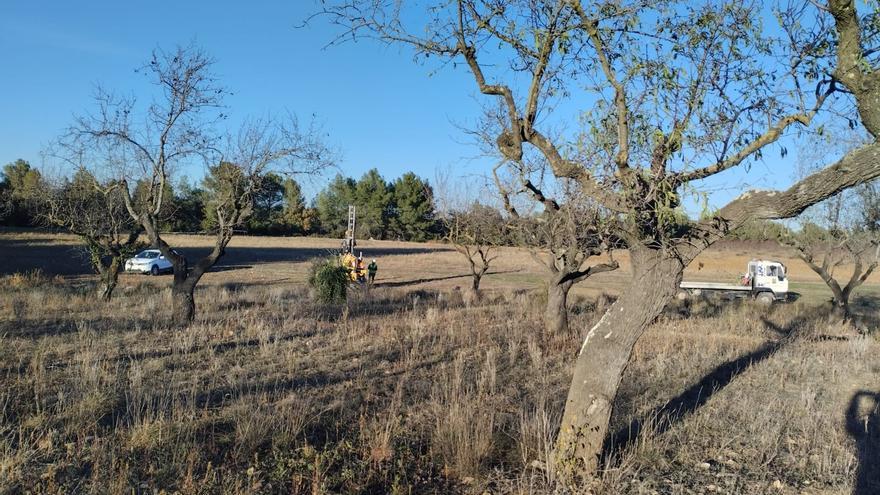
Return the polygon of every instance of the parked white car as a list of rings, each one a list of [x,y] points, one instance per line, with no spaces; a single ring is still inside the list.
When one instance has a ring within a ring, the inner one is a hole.
[[[134,257],[127,260],[124,267],[126,272],[150,273],[154,276],[164,272],[169,272],[173,271],[173,266],[171,262],[163,256],[158,249],[148,249],[139,253]]]

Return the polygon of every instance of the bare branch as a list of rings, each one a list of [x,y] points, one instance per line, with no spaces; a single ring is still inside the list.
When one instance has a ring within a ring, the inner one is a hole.
[[[676,174],[675,179],[678,183],[686,183],[691,181],[705,178],[719,173],[739,165],[757,151],[778,140],[783,134],[786,129],[794,124],[799,124],[806,127],[810,124],[828,97],[836,91],[833,82],[817,99],[812,109],[807,113],[788,115],[771,126],[761,135],[738,152],[723,161],[693,171]]]
[[[582,25],[591,39],[604,74],[608,82],[614,90],[614,100],[617,116],[617,130],[618,152],[615,160],[620,171],[629,168],[629,112],[627,101],[626,91],[611,64],[598,28],[598,21],[587,16],[583,9],[580,0],[570,0],[571,4],[581,19]]]

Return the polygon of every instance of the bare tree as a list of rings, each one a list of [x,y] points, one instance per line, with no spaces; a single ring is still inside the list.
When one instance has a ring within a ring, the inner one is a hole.
[[[799,217],[801,224],[798,230],[782,236],[781,242],[795,248],[798,255],[826,284],[832,292],[832,306],[835,313],[844,320],[850,319],[851,315],[849,303],[852,292],[864,283],[876,268],[880,259],[880,233],[874,217],[879,204],[875,193],[876,183],[866,183],[840,193],[807,209]],[[845,126],[826,127],[822,135],[800,144],[801,177],[815,172],[818,164],[826,163],[866,143],[864,136]],[[851,267],[852,272],[845,276]]]
[[[591,258],[604,254],[610,255],[615,244],[614,227],[616,220],[613,215],[604,214],[600,208],[574,191],[568,190],[563,193],[564,201],[560,202],[545,195],[528,176],[523,163],[511,165],[517,172],[515,181],[520,190],[513,190],[504,184],[498,173],[498,166],[494,171],[494,179],[506,209],[515,220],[514,235],[520,244],[530,249],[531,256],[548,271],[547,303],[544,319],[545,331],[549,334],[569,332],[567,303],[569,292],[573,286],[596,274],[616,270],[620,265],[613,259],[606,263],[589,264]],[[540,213],[522,216],[511,198],[517,194],[524,194],[544,208]]]
[[[481,93],[500,101],[507,114],[507,129],[496,137],[499,151],[512,162],[522,159],[524,147],[536,150],[546,159],[556,178],[576,181],[587,196],[623,218],[619,234],[626,242],[632,259],[632,281],[596,326],[587,331],[576,361],[557,444],[560,474],[595,474],[618,388],[635,343],[676,293],[684,268],[702,251],[750,219],[789,218],[836,193],[880,175],[880,146],[873,140],[880,131],[880,72],[874,70],[874,37],[865,37],[853,0],[831,0],[824,6],[807,2],[775,6],[773,20],[761,18],[769,10],[750,2],[735,0],[707,3],[620,1],[587,4],[578,0],[457,0],[432,4],[425,23],[399,3],[368,0],[327,0],[321,14],[343,28],[337,42],[362,36],[413,46],[419,59],[463,60]],[[808,129],[819,120],[854,114],[850,108],[819,114],[827,107],[854,105],[873,141],[783,190],[746,192],[702,221],[689,221],[676,214],[683,190],[698,187],[701,180],[747,165],[793,128]],[[582,106],[583,133],[575,140],[552,139],[546,129],[561,101]],[[779,19],[781,30],[771,27]]]
[[[226,92],[211,71],[213,60],[197,47],[180,47],[170,52],[157,50],[141,69],[160,92],[141,114],[134,98],[120,98],[100,89],[96,97],[97,111],[78,118],[62,140],[68,149],[83,156],[93,156],[102,153],[111,155],[116,165],[106,172],[120,182],[126,209],[131,217],[142,226],[150,242],[172,263],[174,274],[172,289],[173,323],[178,326],[188,325],[195,316],[194,288],[204,274],[222,257],[234,231],[250,214],[252,201],[263,173],[273,166],[284,165],[289,172],[312,172],[328,165],[328,154],[314,127],[302,131],[293,118],[291,125],[284,126],[268,121],[248,122],[235,134],[224,139],[214,128],[222,121],[223,96]],[[211,203],[217,215],[214,247],[208,255],[191,265],[185,255],[173,249],[161,234],[161,217],[171,179],[179,166],[206,163],[238,171],[221,174],[221,182],[228,181]],[[133,194],[139,182],[138,194]]]
[[[880,263],[880,239],[868,233],[841,229],[831,229],[827,230],[815,227],[805,227],[787,242],[796,248],[799,257],[816,273],[820,276],[832,292],[832,304],[835,311],[840,317],[846,320],[851,317],[849,302],[853,291],[864,283]],[[841,272],[845,266],[850,266],[852,271],[847,279]],[[846,285],[841,286],[841,276]]]
[[[109,301],[118,282],[118,276],[125,260],[144,245],[138,240],[143,228],[131,218],[126,209],[120,184],[113,182],[102,184],[88,170],[80,169],[72,177],[55,186],[45,182],[36,201],[40,204],[39,215],[44,223],[64,229],[78,236],[82,240],[91,265],[99,276],[98,296],[101,300]]]
[[[604,263],[591,262],[592,258],[605,254],[612,255],[612,238],[606,228],[607,224],[596,211],[590,211],[575,204],[567,204],[554,211],[544,213],[533,230],[533,245],[538,246],[540,250],[532,250],[533,257],[541,263],[550,275],[548,282],[548,297],[544,320],[547,333],[560,333],[569,331],[567,305],[569,292],[574,285],[584,281],[594,275],[615,270],[619,267],[618,262],[612,259]]]
[[[478,127],[464,130],[473,136],[485,155],[499,160],[492,172],[492,178],[504,208],[512,219],[512,240],[530,249],[531,256],[548,271],[547,298],[544,320],[546,333],[563,333],[569,330],[567,305],[569,290],[577,283],[585,281],[592,275],[617,269],[619,264],[612,259],[609,263],[589,264],[590,258],[604,253],[611,254],[616,226],[617,218],[581,192],[577,182],[565,179],[555,181],[546,160],[539,154],[524,149],[522,156],[514,161],[500,153],[496,138],[506,130],[506,115],[503,106],[486,109]]]
[[[467,261],[471,272],[473,294],[479,295],[481,280],[488,271],[491,264],[498,256],[497,249],[504,244],[506,233],[506,221],[496,209],[475,202],[468,209],[461,211],[451,212],[445,220],[447,233],[446,238]]]

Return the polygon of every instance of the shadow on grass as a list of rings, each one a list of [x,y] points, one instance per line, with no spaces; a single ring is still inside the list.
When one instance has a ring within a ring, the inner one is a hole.
[[[705,404],[717,393],[725,388],[739,375],[747,370],[753,365],[761,362],[771,357],[796,335],[799,328],[804,324],[817,318],[827,316],[827,311],[823,308],[816,308],[792,320],[785,326],[776,325],[766,317],[761,317],[762,322],[769,329],[780,335],[779,339],[766,343],[757,349],[718,366],[690,387],[664,404],[654,408],[642,416],[632,419],[628,425],[615,432],[606,439],[602,454],[603,460],[613,459],[616,455],[632,446],[637,440],[642,430],[649,424],[655,434],[663,434]]]
[[[847,432],[855,441],[857,452],[858,464],[853,495],[875,495],[880,493],[880,393],[863,390],[855,393],[851,399],[846,415],[846,422]]]
[[[37,340],[44,337],[59,336],[78,332],[84,329],[98,333],[109,332],[118,332],[122,329],[129,331],[161,329],[167,326],[164,321],[152,318],[112,317],[96,317],[85,321],[68,318],[39,319],[21,318],[8,321],[0,322],[0,334],[9,337],[25,338]]]
[[[56,243],[51,237],[39,238],[11,239],[0,237],[0,259],[8,261],[0,265],[0,275],[7,275],[18,272],[22,273],[38,269],[49,275],[90,275],[94,273],[89,264],[87,257],[79,255],[82,251],[82,246]],[[220,271],[249,268],[259,264],[286,262],[294,263],[307,261],[314,258],[332,255],[334,249],[302,247],[243,247],[233,246],[227,248],[225,254],[210,271]],[[376,247],[357,248],[366,257],[380,257],[398,255],[434,253],[452,250],[444,246],[421,247]],[[175,248],[185,255],[192,265],[211,251],[211,246]]]
[[[171,349],[155,350],[133,353],[122,354],[114,358],[109,359],[109,361],[119,362],[126,361],[139,361],[153,359],[159,359],[172,356],[179,355],[195,354],[203,351],[209,351],[213,354],[221,354],[230,351],[241,349],[255,348],[261,345],[269,345],[288,342],[300,339],[305,339],[329,333],[329,330],[310,330],[308,331],[277,337],[270,338],[265,341],[255,339],[221,342],[208,345],[198,345],[189,347],[185,349]]]
[[[378,282],[374,284],[374,287],[379,288],[391,288],[402,287],[437,281],[447,280],[459,278],[470,277],[470,274],[464,274],[460,275],[456,275],[428,278],[424,278],[413,280],[407,280],[392,282]]]
[[[276,397],[282,397],[290,393],[315,388],[323,388],[360,379],[370,382],[383,379],[394,380],[405,371],[387,372],[378,369],[371,371],[358,367],[347,370],[330,372],[322,371],[314,371],[302,376],[256,382],[250,381],[243,383],[220,387],[196,394],[193,399],[194,405],[199,409],[223,407],[229,401],[262,394],[267,392]],[[392,353],[385,355],[368,356],[364,359],[373,362],[385,361],[392,362],[396,360],[396,356]],[[442,363],[444,359],[437,359],[421,363],[406,371],[435,366]],[[347,408],[355,397],[346,397]]]
[[[460,307],[464,304],[460,297],[451,297],[448,292],[430,289],[419,289],[402,292],[386,292],[384,287],[365,288],[359,289],[349,289],[353,292],[357,291],[361,294],[357,296],[350,295],[348,304],[328,304],[314,303],[302,312],[319,320],[334,322],[344,318],[379,317],[413,310],[416,306],[430,306],[442,309],[452,309]]]
[[[876,332],[880,329],[880,297],[872,295],[859,295],[852,301],[851,305],[854,323],[861,329],[867,333]]]
[[[413,280],[407,280],[392,282],[381,282],[374,284],[374,287],[391,288],[402,287],[432,282],[439,281],[471,277],[472,275],[468,273],[466,274],[417,279]],[[483,276],[484,278],[490,275],[495,275],[511,273],[515,273],[521,270],[508,270],[504,271],[494,271],[488,272]]]

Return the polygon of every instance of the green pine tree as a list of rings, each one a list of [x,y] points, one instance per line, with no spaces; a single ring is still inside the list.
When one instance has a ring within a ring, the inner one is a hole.
[[[308,231],[307,226],[305,198],[302,193],[301,186],[294,179],[288,178],[283,181],[283,202],[282,219],[284,224],[294,233],[304,234]]]
[[[325,234],[341,238],[346,234],[348,207],[354,200],[356,183],[353,179],[337,174],[327,187],[318,194],[315,201],[315,205],[322,230]]]
[[[412,172],[408,172],[396,180],[393,187],[396,218],[396,222],[399,233],[404,239],[414,241],[423,241],[429,236],[431,227],[435,224],[435,220],[432,188],[427,181],[420,178]]]
[[[3,167],[3,179],[0,183],[0,187],[4,192],[4,200],[8,202],[4,221],[6,225],[23,226],[33,226],[37,224],[37,216],[33,204],[36,193],[40,188],[43,178],[39,171],[31,167],[27,161],[20,159]]]
[[[374,238],[381,239],[386,237],[389,231],[390,221],[392,214],[393,197],[391,188],[375,168],[368,171],[356,184],[354,199],[357,210],[357,226],[356,231],[358,238]]]

